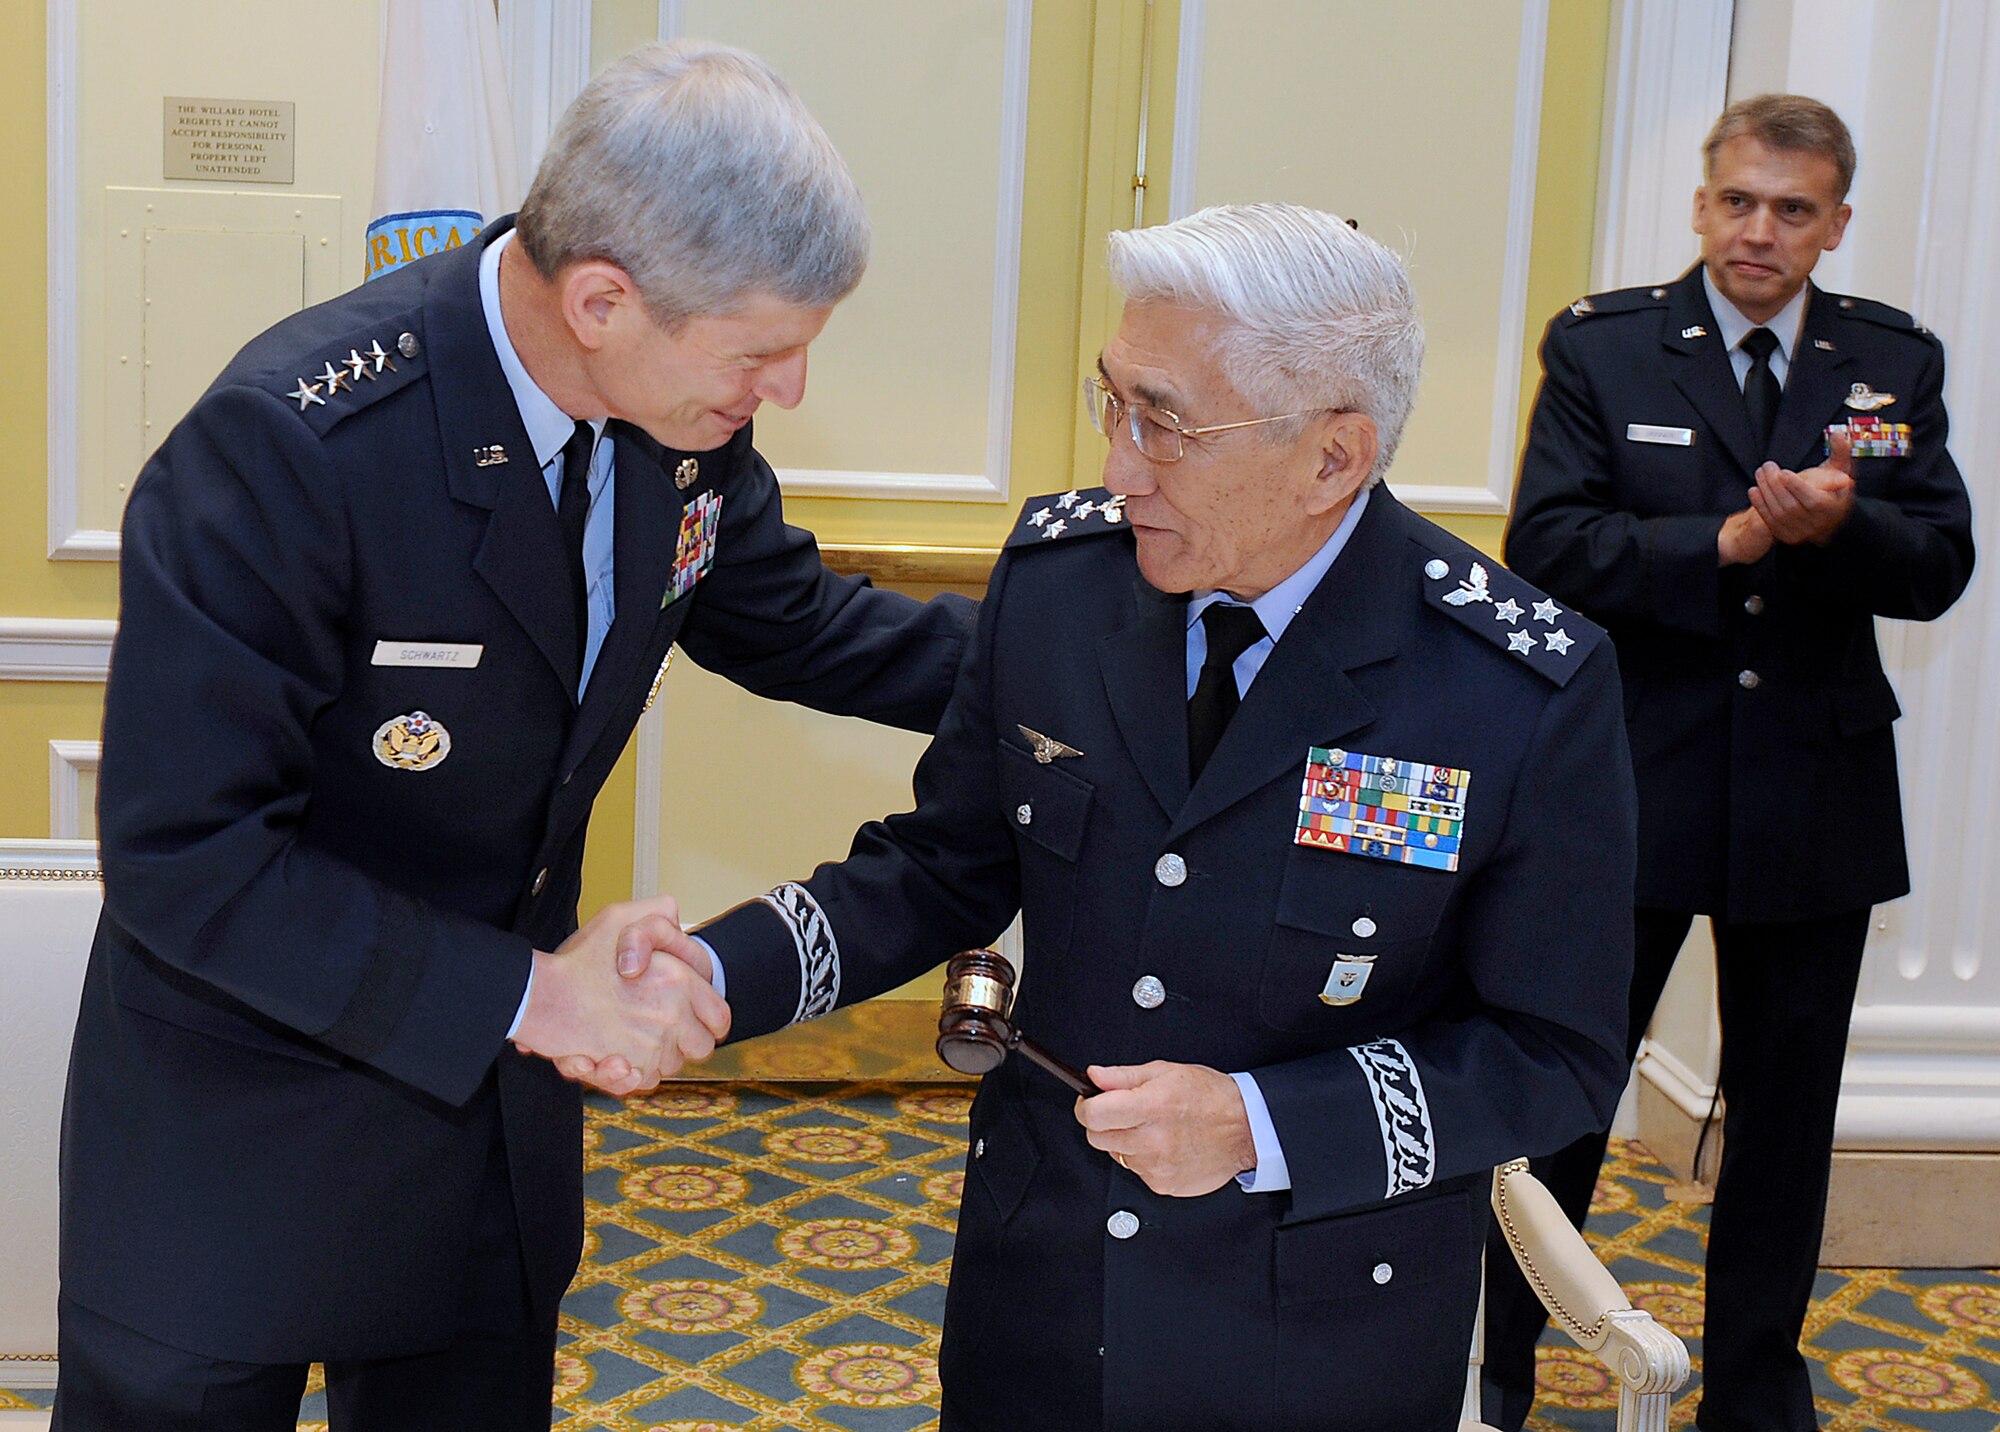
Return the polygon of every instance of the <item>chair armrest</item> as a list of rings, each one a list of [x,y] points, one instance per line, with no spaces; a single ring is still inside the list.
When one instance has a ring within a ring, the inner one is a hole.
[[[1645,1312],[1634,1307],[1544,1186],[1530,1174],[1525,1160],[1517,1160],[1496,1170],[1492,1199],[1494,1211],[1507,1244],[1528,1283],[1556,1323],[1579,1347],[1599,1355],[1630,1393],[1672,1392],[1690,1376],[1689,1357],[1680,1339]]]

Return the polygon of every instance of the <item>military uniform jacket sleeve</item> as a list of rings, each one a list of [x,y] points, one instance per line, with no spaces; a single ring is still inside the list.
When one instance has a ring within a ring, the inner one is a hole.
[[[135,486],[124,521],[121,621],[107,694],[101,818],[108,916],[131,951],[118,997],[212,1032],[356,1059],[449,1102],[467,1098],[500,1053],[536,948],[553,949],[574,927],[589,806],[653,692],[671,644],[756,692],[927,731],[941,715],[970,628],[972,605],[957,596],[925,604],[826,571],[810,535],[783,523],[776,480],[743,431],[715,453],[676,454],[617,423],[616,615],[579,706],[564,560],[549,498],[483,326],[471,246],[291,319],[250,345],[168,437]],[[427,669],[381,658],[377,642],[455,645],[461,662]],[[396,768],[378,747],[422,739],[432,744]]]
[[[1507,559],[1521,574],[1578,604],[1617,634],[1635,625],[1716,637],[1732,590],[1719,569],[1716,538],[1727,515],[1744,510],[1762,455],[1753,451],[1746,410],[1696,268],[1672,285],[1592,296],[1555,315],[1542,343],[1543,382],[1533,410],[1507,542]],[[1824,461],[1824,428],[1862,417],[1906,426],[1905,450],[1894,456],[1857,456],[1855,509],[1826,547],[1778,547],[1766,560],[1775,580],[1797,584],[1809,600],[1840,611],[1922,620],[1940,615],[1964,589],[1973,567],[1969,507],[1964,485],[1948,451],[1941,344],[1898,309],[1814,289],[1784,389],[1770,456],[1795,472]]]
[[[1603,1124],[1622,1085],[1624,984],[1629,975],[1633,803],[1612,652],[1597,628],[1410,514],[1380,492],[1350,547],[1267,665],[1199,787],[1186,789],[1182,605],[1134,581],[1128,540],[1116,534],[1029,539],[1002,555],[951,709],[916,773],[916,810],[862,828],[847,859],[736,910],[703,930],[728,968],[738,1039],[892,988],[959,950],[990,942],[1021,907],[1028,941],[1021,1026],[1074,1064],[1176,1059],[1253,1072],[1264,1090],[1292,1169],[1294,1217],[1352,1209],[1546,1150]],[[1295,838],[1310,750],[1345,745],[1389,757],[1460,756],[1481,816],[1416,865],[1304,845]],[[1349,1009],[1319,999],[1334,962],[1352,955],[1372,967],[1376,987]],[[1134,980],[1151,972],[1165,986],[1164,1008],[1135,1020]],[[1347,676],[1344,659],[1367,671],[1402,652],[1398,682],[1368,687]],[[1337,607],[1364,633],[1313,646]],[[1225,1003],[1205,1008],[1198,991],[1229,983],[1218,970],[1240,971]],[[1067,743],[1071,755],[1037,759],[1035,732]],[[1457,653],[1432,671],[1417,654],[1427,640]]]

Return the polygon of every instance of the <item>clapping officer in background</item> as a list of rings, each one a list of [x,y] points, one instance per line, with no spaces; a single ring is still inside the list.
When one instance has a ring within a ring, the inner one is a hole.
[[[1723,1155],[1710,1224],[1700,1426],[1713,1432],[1801,1432],[1816,1425],[1806,1366],[1797,1348],[1820,1247],[1840,1072],[1871,906],[1909,891],[1892,724],[1900,711],[1877,654],[1874,618],[1935,619],[1964,591],[1974,565],[1967,492],[1946,447],[1942,346],[1906,312],[1816,288],[1808,275],[1844,234],[1855,155],[1847,129],[1829,108],[1804,96],[1766,95],[1730,106],[1708,135],[1693,215],[1702,261],[1675,282],[1583,298],[1551,321],[1505,554],[1517,571],[1606,625],[1618,649],[1638,792],[1640,839],[1628,1056],[1635,1050],[1694,915],[1708,915],[1714,935],[1722,1032]],[[1519,1429],[1529,1407],[1541,1309],[1504,1257],[1490,1258],[1486,1418]],[[1600,1130],[1537,1169],[1580,1226],[1606,1145]]]
[[[613,907],[575,931],[589,808],[679,642],[693,660],[763,694],[918,730],[935,728],[969,631],[971,605],[954,597],[925,606],[828,573],[809,534],[784,525],[774,474],[750,444],[752,412],[801,400],[808,346],[865,267],[867,224],[847,170],[794,94],[753,56],[686,43],[637,51],[596,76],[561,122],[521,213],[457,248],[280,323],[245,347],[146,465],[125,512],[121,620],[108,683],[100,812],[106,904],[85,980],[64,1124],[61,1373],[54,1423],[65,1429],[291,1428],[310,1362],[325,1362],[334,1428],[519,1429],[549,1426],[556,1312],[581,1250],[581,1097],[548,1060],[621,1071],[614,1088],[633,1089],[708,1051],[728,1020],[715,991],[677,960],[620,982],[612,945],[641,916],[670,921],[671,901]],[[703,733],[671,737],[694,760]]]
[[[1128,303],[1085,393],[1091,420],[1110,442],[1103,488],[1031,500],[997,564],[952,705],[916,775],[916,810],[863,828],[848,859],[740,907],[700,931],[725,969],[737,1038],[763,1033],[889,988],[1024,917],[1026,956],[1016,1022],[1108,1091],[1080,1101],[1042,1070],[1014,1059],[979,1090],[943,1333],[944,1428],[1130,1432],[1432,1429],[1455,1421],[1464,1386],[1492,1167],[1518,1154],[1551,1150],[1606,1122],[1621,1085],[1634,815],[1612,652],[1599,629],[1404,507],[1382,483],[1416,394],[1423,340],[1407,275],[1392,253],[1328,213],[1257,204],[1112,236],[1112,272]],[[708,959],[688,937],[663,930],[661,945]]]

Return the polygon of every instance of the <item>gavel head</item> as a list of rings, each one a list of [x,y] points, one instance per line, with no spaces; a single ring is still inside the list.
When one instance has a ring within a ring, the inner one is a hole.
[[[936,1049],[942,1062],[960,1073],[983,1076],[999,1066],[1018,1037],[1010,1024],[1015,978],[1013,966],[992,950],[962,952],[948,961]]]

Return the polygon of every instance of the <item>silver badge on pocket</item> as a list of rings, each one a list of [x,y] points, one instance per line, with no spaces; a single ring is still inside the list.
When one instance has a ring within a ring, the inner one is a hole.
[[[1377,956],[1373,955],[1340,954],[1336,957],[1323,988],[1318,997],[1322,1003],[1334,1007],[1347,1006],[1359,1002]]]

